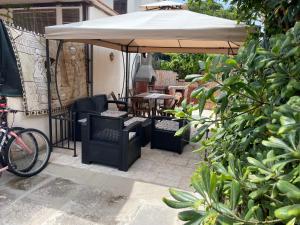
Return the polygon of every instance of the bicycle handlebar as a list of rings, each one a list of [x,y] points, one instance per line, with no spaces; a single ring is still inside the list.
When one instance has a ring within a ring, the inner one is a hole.
[[[16,110],[8,108],[4,108],[6,109],[0,109],[0,113],[15,113],[16,114],[18,112],[26,112],[22,110]]]

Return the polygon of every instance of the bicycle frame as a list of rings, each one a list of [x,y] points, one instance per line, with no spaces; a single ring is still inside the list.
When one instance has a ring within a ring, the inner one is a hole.
[[[8,169],[8,166],[4,167],[0,169],[0,174]]]
[[[34,153],[33,152],[26,144],[22,139],[22,138],[18,136],[15,132],[11,131],[9,131],[9,135],[15,137],[16,139],[17,144],[21,145],[30,155]]]
[[[16,134],[18,133],[16,133],[7,126],[7,121],[5,117],[4,119],[4,113],[10,112],[6,110],[0,110],[2,113],[1,115],[2,123],[0,126],[0,134],[2,134],[2,139],[0,143],[0,155],[4,156],[3,155],[2,153],[6,140],[8,139],[8,135],[15,138],[16,139],[16,143],[22,147],[29,155],[33,154],[33,152],[26,144],[22,139],[21,137]],[[8,166],[4,166],[6,167],[0,168],[0,174],[8,169]]]
[[[1,158],[0,162],[1,164],[5,162],[2,161],[4,160],[3,157],[2,150],[3,152],[3,147],[5,143],[5,142],[7,139],[7,129],[1,128],[0,131],[0,132],[2,135],[2,139],[0,143],[0,152]],[[2,172],[6,171],[8,168],[8,166],[4,166],[6,167],[0,168],[0,174],[1,176]],[[4,122],[1,123],[4,124]],[[2,127],[2,125],[0,126],[1,127]]]

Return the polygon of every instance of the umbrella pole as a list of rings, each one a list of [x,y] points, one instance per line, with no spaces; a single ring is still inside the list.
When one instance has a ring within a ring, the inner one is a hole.
[[[46,58],[47,76],[47,80],[48,98],[48,110],[49,128],[49,137],[51,152],[52,150],[52,116],[52,112],[51,89],[51,80],[50,61],[49,45],[49,41],[50,40],[46,39]]]
[[[129,81],[130,65],[129,58],[128,45],[126,48],[126,58],[125,73],[125,99],[128,104],[129,90]]]

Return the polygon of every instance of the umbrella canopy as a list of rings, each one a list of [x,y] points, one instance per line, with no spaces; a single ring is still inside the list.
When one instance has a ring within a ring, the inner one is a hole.
[[[122,51],[134,53],[155,52],[209,53],[235,53],[247,36],[247,26],[243,24],[239,24],[235,21],[206,15],[184,10],[160,10],[156,11],[144,11],[115,16],[69,24],[52,26],[46,27],[46,38],[48,39],[72,41],[97,45]]]
[[[183,9],[187,9],[187,5],[184,3],[177,2],[173,1],[162,1],[160,2],[156,2],[148,4],[141,5],[141,7],[145,9],[145,10],[162,9],[174,8]]]

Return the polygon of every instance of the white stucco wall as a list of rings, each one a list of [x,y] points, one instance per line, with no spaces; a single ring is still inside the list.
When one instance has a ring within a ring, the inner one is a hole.
[[[110,94],[113,90],[116,94],[121,93],[123,78],[123,65],[122,56],[121,52],[114,50],[109,49],[96,46],[94,46],[93,57],[93,89],[94,95],[99,94]],[[104,13],[94,8],[95,7],[89,7],[89,19],[95,19],[108,16]],[[114,57],[113,61],[110,60],[110,54],[113,53]]]
[[[41,116],[31,116],[29,117],[24,114],[26,113],[19,112],[14,116],[11,114],[9,114],[8,121],[11,126],[12,122],[14,126],[17,126],[27,128],[34,128],[38,129],[42,131],[48,136],[49,132],[48,120],[48,116],[43,115]],[[8,107],[17,110],[24,110],[23,102],[23,98],[21,97],[8,97],[7,101],[8,105]]]

